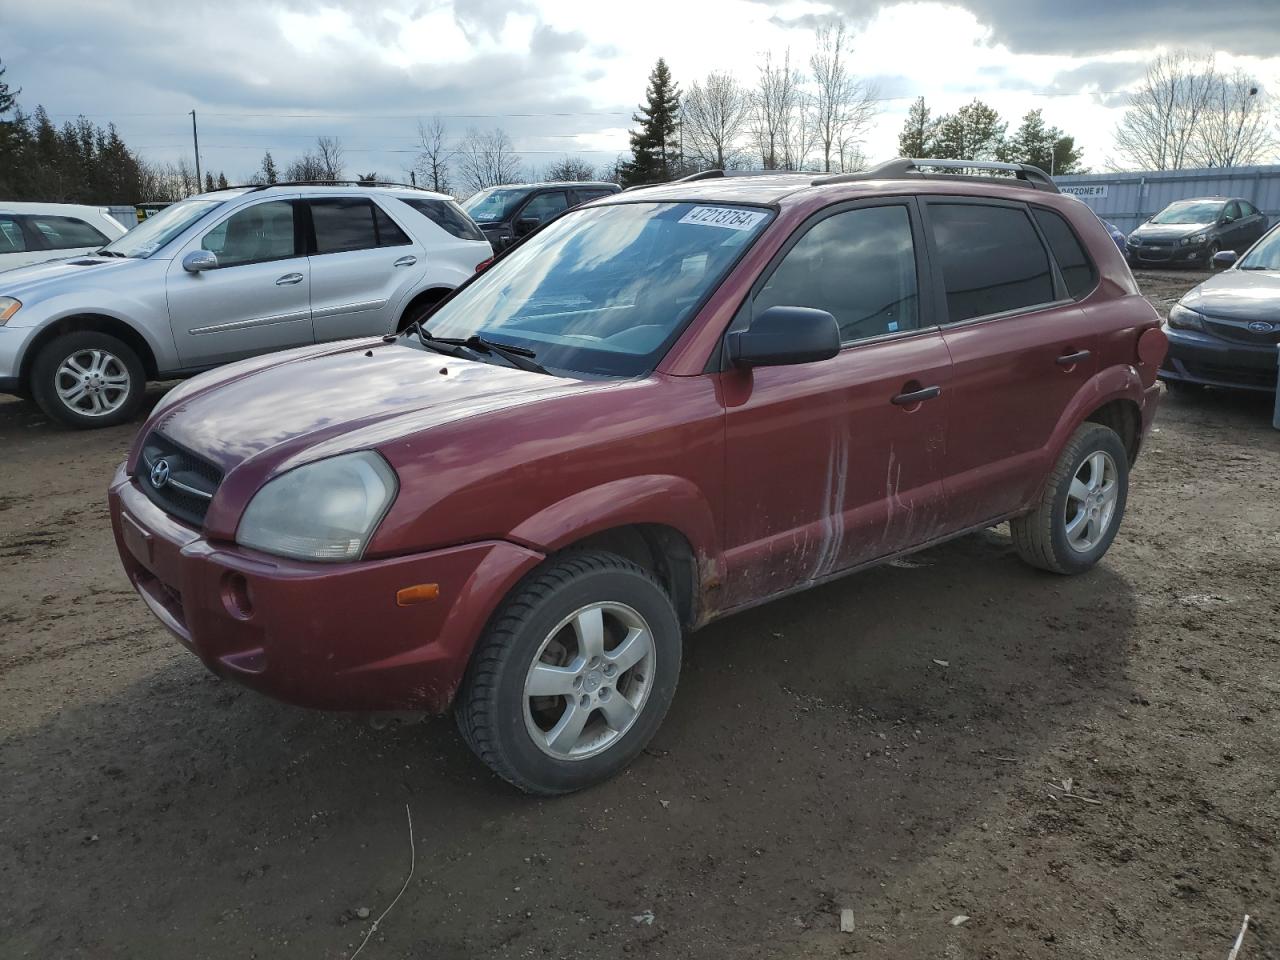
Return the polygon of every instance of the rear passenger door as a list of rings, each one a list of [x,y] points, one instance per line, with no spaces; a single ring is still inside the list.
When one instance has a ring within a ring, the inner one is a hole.
[[[311,251],[311,308],[316,342],[393,333],[399,314],[425,270],[425,252],[382,207],[369,197],[326,197],[305,200],[313,230]]]
[[[936,325],[931,299],[919,297],[928,284],[923,239],[914,201],[886,198],[822,212],[804,226],[762,278],[733,325],[738,329],[771,305],[814,307],[834,314],[841,332],[843,350],[831,360],[794,366],[729,369],[720,376],[726,412],[725,605],[743,605],[934,538],[945,520],[942,479],[950,388],[950,360]]]
[[[1067,405],[1096,371],[1099,338],[1076,301],[1097,286],[1097,272],[1071,228],[1059,214],[1043,208],[993,200],[931,198],[924,204],[933,259],[937,267],[943,315],[942,335],[952,358],[951,414],[946,463],[947,497],[957,528],[974,526],[1004,517],[1026,505],[1044,479],[1050,457],[1049,440]],[[1050,243],[1063,263],[1050,256]]]

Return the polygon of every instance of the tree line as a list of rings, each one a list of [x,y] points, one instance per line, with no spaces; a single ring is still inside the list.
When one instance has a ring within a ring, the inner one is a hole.
[[[455,139],[439,115],[417,123],[415,160],[397,179],[409,178],[425,188],[458,195],[521,180],[609,180],[628,185],[657,182],[705,169],[780,169],[840,172],[865,168],[865,141],[885,102],[873,84],[852,70],[851,37],[840,21],[815,30],[813,54],[801,65],[789,52],[762,54],[751,84],[725,72],[712,72],[681,89],[663,58],[654,65],[630,132],[630,152],[600,168],[569,154],[539,170],[530,166],[503,129],[468,128]],[[1274,103],[1251,74],[1219,70],[1212,57],[1176,51],[1152,58],[1142,81],[1127,93],[1127,106],[1116,130],[1108,169],[1173,169],[1250,165],[1271,159],[1277,148]],[[113,123],[99,127],[82,116],[57,127],[42,105],[25,114],[0,62],[0,198],[95,203],[127,203],[172,200],[228,185],[225,172],[207,170],[198,178],[189,158],[151,163],[126,144]],[[923,96],[910,106],[897,139],[900,155],[925,158],[999,160],[1034,164],[1054,174],[1084,172],[1077,138],[1046,122],[1040,109],[1027,111],[1013,131],[995,108],[976,98],[952,113],[936,114]],[[237,182],[336,181],[351,175],[341,140],[321,135],[311,147],[281,166],[267,149],[258,168]],[[376,171],[354,172],[353,178],[368,182],[381,179]]]

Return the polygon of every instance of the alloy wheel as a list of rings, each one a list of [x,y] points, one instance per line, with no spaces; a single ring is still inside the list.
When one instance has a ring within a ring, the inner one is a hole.
[[[1118,472],[1112,456],[1104,451],[1095,451],[1081,463],[1072,479],[1068,492],[1063,519],[1067,542],[1073,550],[1082,553],[1090,552],[1102,541],[1109,529],[1115,513],[1119,493]]]
[[[653,684],[656,653],[652,629],[635,609],[617,602],[600,602],[581,607],[558,623],[545,638],[531,664],[524,683],[525,727],[539,750],[559,760],[580,760],[603,752],[629,731],[644,708]]]
[[[64,359],[54,373],[54,384],[58,397],[67,408],[85,417],[100,417],[109,415],[120,409],[129,397],[131,381],[128,369],[122,360],[111,353],[98,347],[76,351]]]

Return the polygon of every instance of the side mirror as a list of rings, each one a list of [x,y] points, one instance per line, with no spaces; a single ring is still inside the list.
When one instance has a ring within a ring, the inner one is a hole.
[[[201,249],[189,252],[182,258],[182,268],[188,272],[195,273],[218,268],[217,256],[211,251]]]
[[[833,316],[825,311],[799,306],[772,306],[753,318],[748,329],[729,333],[728,339],[729,358],[736,365],[742,367],[794,365],[830,359],[838,354],[841,346],[839,329]]]
[[[522,237],[530,233],[538,227],[539,221],[535,218],[519,218],[515,224],[515,236]]]
[[[1216,268],[1222,269],[1232,266],[1238,259],[1236,252],[1232,250],[1224,250],[1216,253],[1212,259],[1212,265]]]

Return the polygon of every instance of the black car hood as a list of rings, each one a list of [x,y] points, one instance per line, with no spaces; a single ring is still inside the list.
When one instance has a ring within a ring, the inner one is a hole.
[[[1147,223],[1138,227],[1129,235],[1133,238],[1148,241],[1172,241],[1188,236],[1208,231],[1213,228],[1213,224],[1172,224],[1166,225]]]
[[[1184,306],[1210,317],[1246,321],[1262,320],[1280,324],[1280,271],[1255,271],[1232,269],[1212,277],[1192,290],[1181,300]]]

